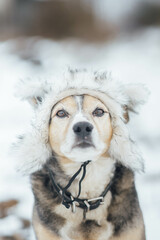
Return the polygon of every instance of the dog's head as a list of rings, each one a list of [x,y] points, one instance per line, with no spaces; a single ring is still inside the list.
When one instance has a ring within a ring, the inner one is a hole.
[[[22,81],[18,89],[18,94],[22,99],[26,99],[34,106],[35,112],[35,116],[32,121],[31,128],[17,144],[15,149],[18,154],[17,158],[20,158],[19,167],[26,173],[31,173],[39,169],[51,158],[53,153],[62,158],[77,162],[82,162],[88,160],[96,161],[100,157],[109,157],[134,171],[143,169],[143,161],[137,147],[131,139],[128,131],[127,124],[129,120],[130,112],[136,112],[139,105],[145,103],[148,93],[143,85],[139,84],[122,84],[109,77],[106,72],[102,73],[78,70],[72,71],[69,70],[66,75],[57,76],[52,79],[45,80],[39,79]]]
[[[59,156],[64,157],[71,160],[81,162],[91,159],[93,161],[105,154],[106,154],[109,147],[112,136],[112,128],[109,110],[100,100],[92,96],[88,95],[81,95],[77,96],[70,96],[63,99],[56,104],[52,108],[50,121],[49,132],[49,140],[53,151]]]

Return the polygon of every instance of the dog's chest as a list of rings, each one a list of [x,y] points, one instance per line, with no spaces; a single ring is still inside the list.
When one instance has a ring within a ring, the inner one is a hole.
[[[76,211],[74,214],[71,209],[67,209],[62,204],[55,206],[55,213],[65,218],[66,222],[60,231],[63,240],[69,240],[108,240],[112,234],[112,228],[111,223],[107,222],[108,208],[111,202],[112,197],[110,190],[104,198],[104,204],[99,206],[99,207],[86,213],[86,219],[84,219],[84,210],[80,208],[76,207]],[[86,177],[82,183],[81,198],[85,198],[89,199],[99,197],[102,193],[107,185],[110,181],[114,167],[114,164],[109,158],[108,161],[97,164],[93,164],[88,167],[88,171]],[[69,190],[73,196],[77,195],[78,186],[77,182],[74,182]]]
[[[112,235],[113,231],[112,225],[108,223],[108,224],[106,223],[102,226],[101,227],[97,225],[96,226],[96,222],[89,220],[85,222],[87,223],[82,223],[82,225],[77,229],[73,227],[69,228],[69,226],[63,228],[61,232],[61,236],[63,240],[101,240],[109,240]]]
[[[86,219],[84,219],[84,210],[77,207],[75,213],[73,213],[71,209],[67,209],[62,205],[58,205],[55,209],[56,214],[57,214],[65,218],[66,222],[65,224],[60,231],[60,234],[63,240],[108,240],[111,236],[113,231],[112,230],[112,226],[108,221],[107,223],[108,207],[109,206],[112,198],[110,192],[108,192],[108,193],[104,199],[104,204],[99,206],[96,210],[92,210],[86,213]]]
[[[67,209],[63,209],[63,205],[55,212],[63,211],[66,221],[66,223],[63,227],[60,232],[60,234],[63,240],[108,240],[111,236],[113,231],[112,230],[112,225],[108,222],[107,221],[107,207],[110,196],[108,196],[106,200],[104,205],[102,205],[97,209],[94,210],[87,213],[86,214],[86,219],[83,219],[83,210],[77,208],[76,213],[72,213],[71,211]]]

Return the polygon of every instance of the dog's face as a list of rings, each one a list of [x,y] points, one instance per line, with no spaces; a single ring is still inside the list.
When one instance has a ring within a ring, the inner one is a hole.
[[[88,95],[82,95],[78,96],[70,96],[58,102],[53,108],[51,114],[51,119],[49,129],[49,138],[50,144],[53,150],[57,156],[64,157],[73,161],[78,162],[83,162],[89,160],[97,160],[98,158],[106,153],[109,147],[112,136],[112,129],[110,115],[108,110],[106,106],[98,99],[92,96]]]

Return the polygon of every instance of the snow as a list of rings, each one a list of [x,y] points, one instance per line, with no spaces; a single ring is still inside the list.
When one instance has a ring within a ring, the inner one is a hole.
[[[159,110],[160,94],[159,95],[160,83],[160,28],[150,28],[142,32],[138,32],[131,36],[121,36],[113,41],[103,44],[87,44],[72,40],[56,42],[46,39],[31,38],[25,41],[26,53],[34,57],[34,60],[40,60],[43,65],[34,65],[33,63],[21,58],[22,54],[22,50],[16,53],[17,47],[15,40],[0,43],[0,135],[0,144],[1,148],[0,153],[0,202],[11,198],[20,199],[20,205],[12,213],[8,218],[0,220],[0,236],[6,234],[11,234],[16,231],[20,226],[19,218],[31,218],[32,213],[33,197],[30,188],[29,180],[23,177],[15,171],[15,164],[11,154],[8,154],[12,142],[14,142],[16,135],[23,133],[28,125],[32,114],[32,110],[28,103],[20,102],[14,95],[14,88],[19,78],[28,77],[51,75],[65,66],[86,67],[93,69],[108,69],[118,80],[126,82],[141,82],[147,85],[150,91],[149,101],[145,106],[141,108],[140,114],[133,116],[129,126],[132,135],[141,149],[145,161],[146,169],[145,174],[137,175],[136,181],[140,202],[144,217],[146,227],[147,239],[158,239],[160,216],[160,163],[159,159],[160,155],[160,114]],[[33,240],[34,238],[31,230],[28,240]]]

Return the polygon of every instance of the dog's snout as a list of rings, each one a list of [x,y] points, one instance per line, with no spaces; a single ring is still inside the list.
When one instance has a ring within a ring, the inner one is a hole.
[[[75,134],[82,138],[86,137],[84,136],[89,136],[91,133],[93,129],[93,125],[87,122],[80,122],[76,123],[73,127],[73,130]]]

